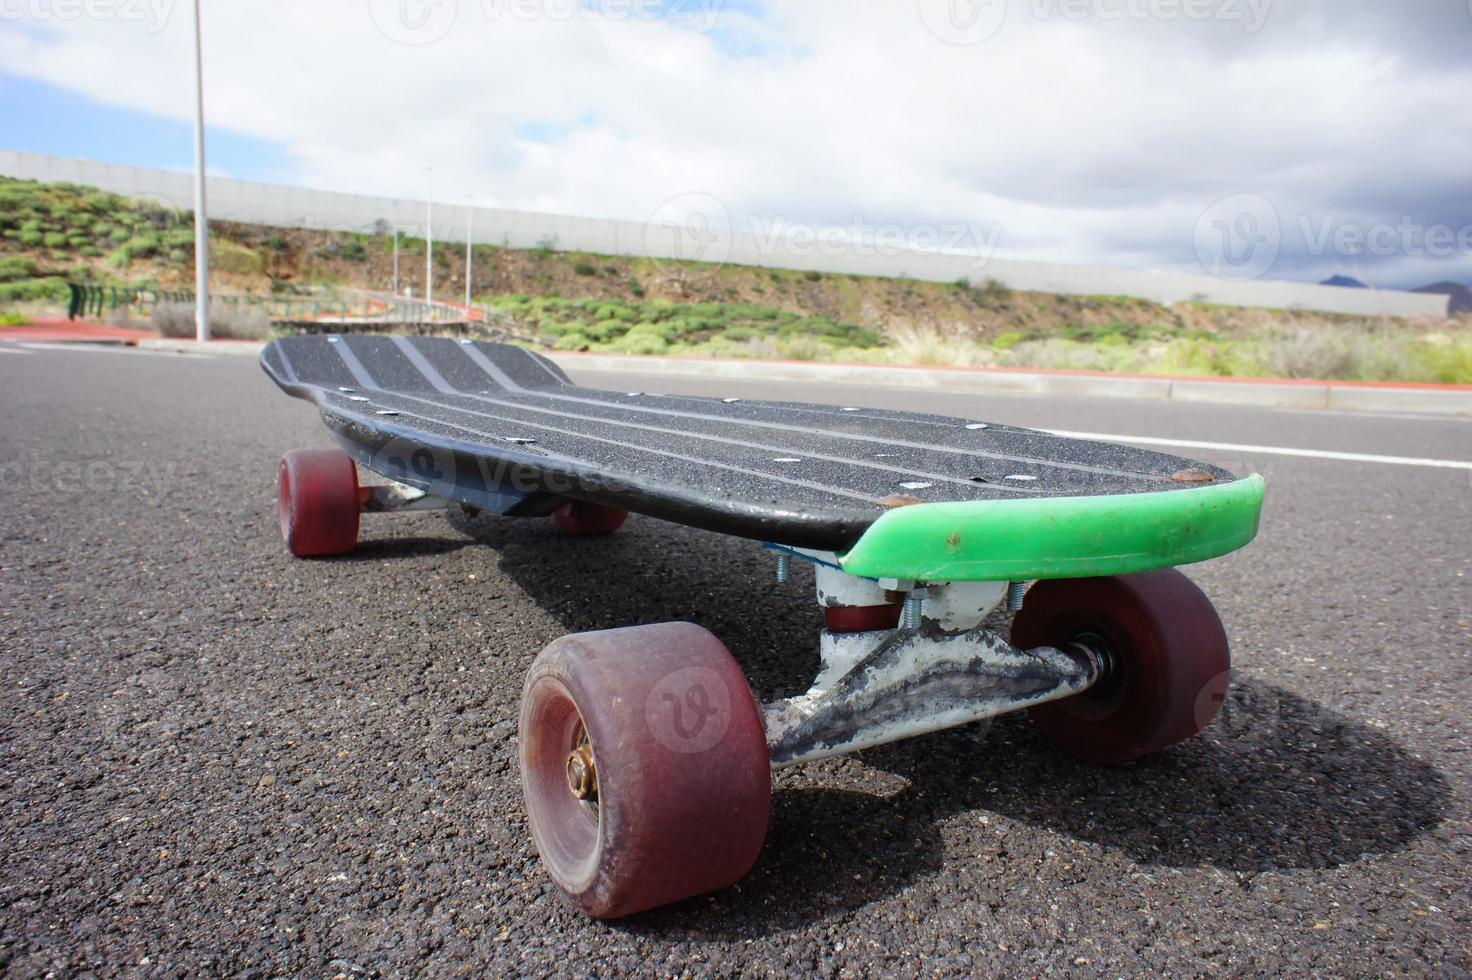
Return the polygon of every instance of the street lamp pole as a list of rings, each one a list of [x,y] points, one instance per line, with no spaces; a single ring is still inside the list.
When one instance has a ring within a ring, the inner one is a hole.
[[[472,238],[473,200],[471,196],[467,196],[466,247],[465,296],[466,315],[468,319],[472,300],[472,270],[473,266],[472,259],[473,249]]]
[[[200,24],[200,0],[194,0],[193,5],[195,92],[195,166],[194,209],[196,298],[196,336],[198,341],[203,342],[210,340],[209,307],[209,256],[208,225],[206,208],[205,143],[201,31]]]
[[[433,300],[433,281],[432,252],[433,248],[432,221],[433,172],[432,166],[426,168],[428,172],[428,192],[426,196],[426,263],[425,286],[425,302],[432,304]]]

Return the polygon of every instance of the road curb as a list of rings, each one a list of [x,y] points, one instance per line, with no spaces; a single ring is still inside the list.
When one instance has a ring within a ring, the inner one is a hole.
[[[139,349],[180,352],[184,353],[231,354],[245,354],[258,356],[266,344],[262,341],[215,340],[204,342],[184,339],[164,338],[148,338],[136,342]]]
[[[551,355],[563,368],[747,380],[809,381],[934,389],[980,393],[1023,394],[1068,397],[1110,397],[1287,408],[1472,416],[1472,386],[1415,385],[1263,379],[1221,379],[1092,374],[1001,369],[957,369],[905,366],[659,357],[655,356],[558,353]]]

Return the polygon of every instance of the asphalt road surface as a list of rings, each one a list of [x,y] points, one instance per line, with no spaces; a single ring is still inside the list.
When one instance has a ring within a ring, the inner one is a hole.
[[[359,551],[343,560],[292,561],[279,543],[274,508],[275,461],[290,447],[331,445],[311,406],[280,395],[249,357],[0,348],[0,970],[15,976],[87,972],[153,975],[654,974],[1297,974],[1465,973],[1471,964],[1468,706],[1472,680],[1472,471],[1284,455],[1279,448],[1472,461],[1472,422],[1104,400],[1058,400],[586,374],[579,381],[632,390],[760,395],[932,410],[1038,427],[1262,447],[1181,452],[1269,477],[1263,533],[1248,550],[1191,570],[1218,605],[1234,645],[1236,683],[1222,718],[1201,738],[1126,768],[1092,769],[1052,751],[1017,715],[777,774],[770,839],[754,872],[735,888],[608,925],[584,920],[561,901],[540,868],[521,811],[515,720],[523,673],[540,647],[565,632],[687,618],[712,628],[744,664],[759,698],[794,693],[812,679],[818,622],[806,571],[781,587],[755,544],[634,517],[613,539],[560,539],[544,521],[448,521],[437,514],[368,520]]]

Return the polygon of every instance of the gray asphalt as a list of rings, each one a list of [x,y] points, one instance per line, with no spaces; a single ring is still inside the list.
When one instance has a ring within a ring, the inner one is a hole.
[[[613,924],[589,923],[563,905],[540,870],[527,834],[516,775],[515,713],[523,673],[538,650],[561,633],[681,618],[706,624],[731,647],[764,699],[805,687],[817,663],[809,575],[781,587],[755,545],[636,517],[613,539],[560,539],[543,523],[408,516],[368,522],[360,550],[343,560],[293,562],[279,545],[274,512],[275,463],[285,449],[331,444],[310,405],[281,396],[248,357],[202,359],[120,352],[0,350],[0,719],[0,965],[7,974],[274,975],[534,974],[1185,974],[1464,975],[1471,965],[1472,765],[1466,724],[1472,683],[1472,482],[1467,471],[1328,461],[1254,452],[1200,453],[1213,462],[1265,471],[1270,491],[1260,539],[1246,551],[1190,570],[1217,603],[1234,645],[1235,685],[1223,716],[1203,737],[1127,768],[1092,769],[1053,752],[1016,716],[777,774],[771,834],[757,869],[737,887]],[[584,374],[578,380],[619,388],[913,407],[1047,428],[1472,460],[1472,422],[1117,401],[1073,401]]]

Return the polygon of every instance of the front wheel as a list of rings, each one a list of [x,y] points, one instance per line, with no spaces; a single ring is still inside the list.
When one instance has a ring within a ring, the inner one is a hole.
[[[360,506],[356,465],[351,457],[339,449],[298,449],[286,452],[280,463],[278,477],[278,512],[281,535],[290,552],[297,557],[314,557],[344,554],[353,550],[358,539]]]
[[[1028,593],[1012,627],[1012,644],[1022,649],[1082,642],[1104,653],[1109,666],[1097,684],[1076,696],[1031,707],[1028,713],[1039,730],[1062,749],[1088,762],[1119,764],[1162,749],[1196,735],[1210,723],[1224,702],[1229,682],[1230,662],[1226,633],[1208,597],[1183,574],[1173,568],[1131,575],[1039,582]]]
[[[765,838],[770,806],[770,769],[764,731],[756,704],[741,670],[722,643],[708,631],[686,622],[567,635],[551,643],[535,660],[524,683],[519,725],[522,780],[532,837],[549,875],[570,901],[590,916],[611,919],[722,888],[743,877],[755,863]]]

